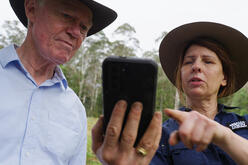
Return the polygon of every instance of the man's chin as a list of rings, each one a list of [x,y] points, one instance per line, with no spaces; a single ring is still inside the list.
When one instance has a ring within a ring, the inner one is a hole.
[[[72,56],[71,55],[71,54],[63,52],[59,53],[56,57],[55,55],[53,60],[55,64],[56,62],[57,65],[64,64],[70,60]]]
[[[60,65],[64,64],[70,60],[67,58],[55,58],[50,61],[56,65]]]

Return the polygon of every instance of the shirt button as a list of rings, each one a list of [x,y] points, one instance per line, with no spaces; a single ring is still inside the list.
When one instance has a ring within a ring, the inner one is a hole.
[[[26,152],[25,156],[26,154],[26,157],[28,157],[30,156],[30,152]]]
[[[35,117],[31,117],[31,120],[34,121],[35,119]]]

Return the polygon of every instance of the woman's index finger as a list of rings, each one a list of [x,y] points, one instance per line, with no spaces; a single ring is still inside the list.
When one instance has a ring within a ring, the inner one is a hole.
[[[180,123],[181,123],[185,120],[187,113],[179,110],[165,109],[164,112],[167,116],[172,118],[179,122]]]

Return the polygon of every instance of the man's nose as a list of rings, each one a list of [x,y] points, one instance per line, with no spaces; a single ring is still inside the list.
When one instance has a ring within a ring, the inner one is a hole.
[[[82,32],[80,25],[72,24],[74,25],[69,26],[67,30],[67,32],[71,37],[76,38],[83,38],[87,35],[83,33]]]

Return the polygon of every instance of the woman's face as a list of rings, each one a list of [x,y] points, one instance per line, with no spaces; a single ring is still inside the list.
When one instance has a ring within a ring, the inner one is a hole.
[[[220,86],[224,86],[228,83],[227,82],[223,73],[222,65],[220,60],[216,54],[216,53],[212,51],[205,47],[197,45],[191,45],[186,52],[183,61],[181,69],[181,74],[182,86],[183,90],[188,98],[206,98],[210,97],[215,96],[217,97]]]

